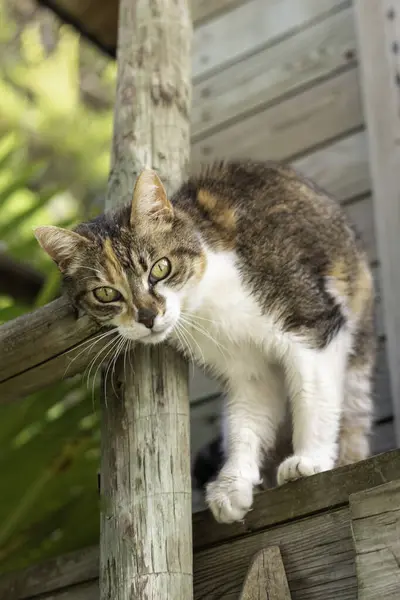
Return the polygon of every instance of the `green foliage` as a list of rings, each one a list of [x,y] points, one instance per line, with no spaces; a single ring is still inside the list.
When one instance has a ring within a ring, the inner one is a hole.
[[[59,24],[51,13],[37,7],[26,17],[26,2],[0,0],[0,195],[0,251],[23,263],[28,263],[45,276],[45,284],[31,305],[25,305],[8,295],[0,296],[0,324],[50,301],[59,292],[60,278],[57,269],[39,247],[31,231],[36,225],[53,224],[69,227],[91,214],[94,201],[104,192],[107,177],[112,123],[112,94],[115,78],[115,66],[84,43],[71,28]],[[96,543],[98,539],[98,506],[97,475],[99,456],[99,435],[98,412],[95,405],[96,387],[91,380],[87,385],[79,377],[62,381],[19,402],[0,404],[0,463],[1,483],[0,506],[0,571],[19,569],[46,558]],[[51,43],[43,43],[42,24],[52,28]]]

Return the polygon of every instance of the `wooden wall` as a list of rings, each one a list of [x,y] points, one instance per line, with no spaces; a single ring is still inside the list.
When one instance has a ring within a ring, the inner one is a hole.
[[[289,161],[338,198],[350,219],[362,236],[373,268],[377,290],[376,316],[379,347],[375,383],[376,405],[374,451],[381,452],[394,447],[393,412],[386,355],[386,343],[379,286],[380,264],[376,243],[368,157],[368,150],[361,99],[353,2],[345,0],[248,0],[215,2],[212,17],[205,8],[202,22],[195,27],[193,64],[194,86],[192,121],[192,165],[195,170],[199,164],[226,157],[246,157],[256,159],[280,159]],[[193,453],[217,432],[220,399],[211,396],[218,388],[196,371],[191,383],[192,411],[192,449]],[[220,4],[220,12],[215,13],[215,4]]]

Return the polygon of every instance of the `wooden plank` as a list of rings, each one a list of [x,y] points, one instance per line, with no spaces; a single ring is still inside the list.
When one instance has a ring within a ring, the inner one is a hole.
[[[283,96],[296,93],[303,87],[311,85],[320,79],[332,76],[340,69],[356,64],[356,43],[352,8],[347,8],[306,29],[284,38],[276,44],[231,65],[221,71],[206,78],[194,85],[191,127],[193,141],[197,141],[216,128],[220,129],[228,122],[236,121],[259,108],[279,102]]]
[[[400,442],[400,289],[400,263],[398,253],[398,245],[400,226],[400,164],[399,137],[400,119],[398,107],[398,86],[393,85],[398,77],[398,57],[391,58],[391,48],[399,42],[398,32],[400,16],[397,5],[386,1],[366,3],[362,0],[355,0],[355,12],[359,43],[360,73],[368,135],[374,196],[375,218],[381,270],[385,326],[387,333],[388,352],[397,439]]]
[[[69,553],[30,567],[22,572],[9,575],[0,579],[0,600],[20,600],[61,590],[69,586],[80,584],[85,584],[97,579],[99,574],[99,550],[97,546]]]
[[[61,591],[36,597],[35,596],[35,600],[99,600],[99,584],[97,580],[93,582],[77,586],[73,586]]]
[[[192,145],[192,167],[195,171],[202,163],[224,158],[245,158],[259,160],[289,160],[293,157],[309,151],[316,146],[330,141],[362,126],[363,120],[360,100],[357,69],[353,69],[334,77],[283,101],[278,105],[267,108],[197,142]]]
[[[375,600],[379,598],[387,600],[398,600],[400,596],[400,479],[380,486],[374,489],[351,495],[349,499],[353,534],[356,551],[357,576],[359,589],[358,594],[358,600]]]
[[[239,600],[291,600],[291,598],[286,575],[280,551],[279,546],[272,546],[258,552],[254,558],[247,574],[243,589],[240,596]]]
[[[72,376],[83,371],[89,362],[112,337],[97,340],[92,336],[99,333],[99,327],[85,315],[77,319],[74,311],[65,298],[60,298],[43,307],[0,326],[0,403],[17,399],[62,379],[66,376]]]
[[[350,200],[356,196],[364,195],[371,190],[371,185],[369,169],[367,140],[364,130],[335,141],[327,146],[312,152],[301,158],[292,162],[293,166],[312,180],[341,202]]]
[[[351,493],[374,487],[388,481],[394,480],[399,477],[400,469],[400,450],[391,452],[374,457],[360,463],[323,473],[277,488],[256,494],[254,500],[253,510],[249,512],[243,523],[235,523],[227,526],[216,523],[211,514],[207,511],[193,515],[194,539],[194,547],[196,551],[205,547],[233,539],[244,534],[317,512],[346,504]]]
[[[251,0],[199,27],[195,32],[193,50],[193,76],[196,78],[205,76],[209,72],[218,68],[229,62],[233,63],[245,55],[255,51],[262,46],[272,45],[284,36],[324,18],[334,11],[338,11],[343,7],[348,6],[349,2],[334,0],[304,0],[300,3],[296,0]]]
[[[194,559],[194,600],[232,600],[238,598],[249,562],[256,551],[269,545],[279,545],[283,558],[292,600],[335,600],[338,596],[342,599],[356,599],[356,578],[354,558],[354,550],[351,537],[348,507],[339,510],[261,531],[195,554]]]
[[[219,544],[228,542],[227,547],[240,536],[257,537],[250,535],[274,525],[271,531],[277,530],[275,526],[318,513],[343,507],[348,504],[349,495],[361,491],[374,488],[384,483],[398,479],[400,471],[400,450],[373,457],[364,462],[323,473],[284,486],[256,494],[253,509],[246,517],[246,522],[227,525],[217,524],[208,510],[193,516],[194,553],[200,553]],[[41,565],[32,566],[28,570],[0,578],[0,598],[10,600],[24,600],[41,593],[50,592],[93,580],[98,573],[98,548],[96,547],[54,559]],[[267,541],[252,551],[250,555],[259,549],[275,542]],[[243,568],[242,583],[250,558]],[[286,565],[285,552],[282,553]]]
[[[194,24],[196,27],[203,23],[223,14],[242,4],[245,0],[192,0],[192,16]]]

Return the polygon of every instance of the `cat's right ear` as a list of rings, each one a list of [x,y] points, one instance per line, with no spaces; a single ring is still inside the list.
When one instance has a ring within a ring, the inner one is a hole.
[[[130,221],[132,226],[135,226],[138,218],[153,216],[166,212],[173,213],[173,207],[168,199],[166,191],[162,182],[157,173],[151,169],[145,169],[140,174],[137,179],[134,190],[132,200]]]
[[[72,231],[54,226],[42,226],[34,229],[34,234],[40,245],[57,265],[61,272],[65,272],[73,259],[76,258],[78,252],[84,249],[90,243],[86,238]]]

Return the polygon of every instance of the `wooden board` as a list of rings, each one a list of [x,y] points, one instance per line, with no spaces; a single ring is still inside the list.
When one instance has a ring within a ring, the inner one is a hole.
[[[281,102],[277,105],[258,112],[192,145],[192,154],[191,159],[192,169],[196,170],[203,163],[223,158],[246,158],[258,160],[290,160],[296,156],[307,153],[314,147],[328,143],[338,137],[362,127],[363,121],[359,91],[357,68],[353,68]]]
[[[300,4],[297,0],[251,0],[242,4],[230,11],[197,28],[195,32],[193,46],[193,74],[195,78],[203,77],[209,72],[216,69],[221,69],[223,65],[237,61],[241,57],[255,51],[262,46],[270,46],[284,36],[324,18],[334,11],[337,11],[350,3],[343,0],[302,0]]]
[[[241,536],[246,540],[256,539],[255,533],[273,525],[271,532],[277,531],[277,526],[299,519],[299,533],[305,517],[328,510],[340,509],[338,515],[348,503],[349,495],[379,486],[383,483],[396,480],[400,473],[400,449],[393,452],[374,457],[362,463],[324,473],[271,490],[256,495],[253,509],[246,518],[245,522],[228,525],[217,524],[209,512],[193,515],[194,550],[196,554],[211,550],[219,544],[231,547],[231,542]],[[92,582],[98,574],[98,548],[90,548],[85,550],[51,560],[44,564],[33,566],[23,572],[0,579],[0,600],[25,600],[36,595],[53,592],[69,586]],[[254,548],[253,540],[245,544],[250,556],[242,569],[242,582],[251,557],[258,549],[276,543],[280,545],[286,568],[285,552],[279,537],[275,543],[270,538],[259,541],[258,547]],[[201,569],[201,559],[195,576],[202,578],[207,571]],[[320,552],[325,553],[329,543],[321,542]],[[308,556],[300,538],[296,544]],[[343,522],[339,517],[338,527],[342,530]],[[324,579],[324,574],[320,571],[320,578]],[[355,596],[340,596],[344,599]]]
[[[363,95],[370,151],[371,170],[374,192],[374,208],[379,252],[381,264],[385,327],[387,331],[388,353],[397,438],[400,442],[400,299],[400,272],[399,249],[400,213],[400,141],[399,88],[398,84],[399,66],[398,48],[400,37],[400,16],[397,3],[386,1],[367,3],[363,0],[355,0],[355,11],[359,43],[360,65],[360,78]]]
[[[338,594],[347,600],[356,599],[356,578],[353,547],[349,522],[348,507],[340,510],[271,528],[195,554],[194,559],[194,600],[235,600],[239,597],[241,588],[250,560],[257,550],[272,545],[279,545],[284,563],[292,600],[337,600]]]
[[[61,591],[53,593],[39,596],[35,597],[35,600],[99,600],[100,595],[99,588],[99,584],[97,580],[93,582],[77,586],[73,586]]]
[[[340,139],[322,148],[311,152],[293,162],[293,166],[311,179],[341,202],[348,201],[357,196],[364,195],[371,190],[371,185],[368,158],[368,146],[365,132],[361,131]]]
[[[381,485],[374,489],[358,493],[350,496],[350,508],[352,520],[352,526],[356,555],[357,574],[359,590],[358,600],[375,600],[379,598],[386,600],[398,600],[400,596],[400,480]]]
[[[254,557],[246,578],[239,600],[291,600],[287,579],[280,551],[279,546],[272,546],[258,552]]]
[[[342,69],[356,64],[356,41],[352,8],[347,8],[311,26],[296,32],[289,37],[284,37],[275,44],[266,48],[215,73],[195,84],[193,90],[193,104],[191,121],[192,129],[192,140],[197,141],[216,128],[220,129],[229,122],[237,121],[254,111],[281,101],[283,96],[292,95],[323,78],[328,78]]]
[[[247,0],[192,0],[192,15],[195,26],[197,26],[208,20],[210,20],[232,9],[241,4]]]

